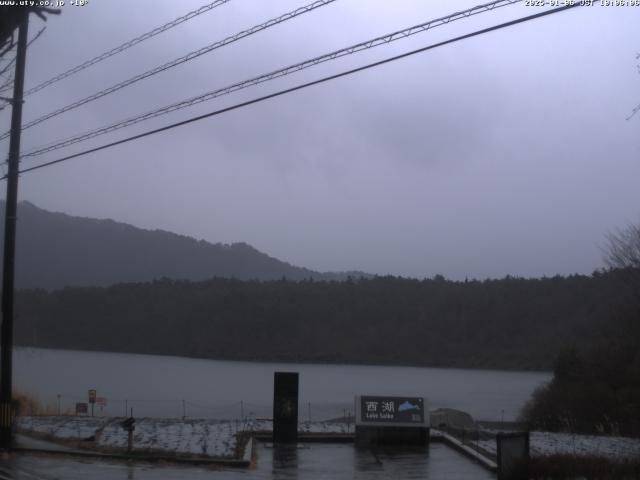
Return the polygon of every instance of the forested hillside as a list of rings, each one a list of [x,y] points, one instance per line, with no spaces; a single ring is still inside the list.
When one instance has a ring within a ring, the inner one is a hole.
[[[311,278],[329,280],[346,278],[348,273],[322,273],[295,266],[264,254],[246,243],[216,244],[161,230],[146,230],[112,220],[75,217],[43,210],[28,202],[19,202],[18,209],[16,283],[18,287],[55,289],[67,286],[105,286],[122,282],[149,281],[164,277],[176,279],[202,280],[216,276],[266,280],[286,277],[292,279]],[[4,231],[4,220],[0,224],[0,239]],[[4,202],[0,201],[0,212],[4,213]]]
[[[363,363],[525,369],[550,369],[558,352],[566,345],[587,346],[593,342],[598,330],[617,303],[625,301],[614,285],[615,272],[592,275],[531,279],[507,278],[499,280],[452,282],[441,278],[419,280],[385,277],[337,282],[300,281],[245,281],[217,278],[201,282],[163,280],[150,283],[122,284],[104,288],[68,288],[60,291],[26,290],[17,293],[16,341],[21,345],[62,348],[179,355],[225,359]]]

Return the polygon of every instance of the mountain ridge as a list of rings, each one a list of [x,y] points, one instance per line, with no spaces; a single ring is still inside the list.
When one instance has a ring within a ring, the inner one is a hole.
[[[196,281],[215,277],[236,278],[242,280],[271,280],[285,277],[291,280],[315,279],[320,280],[344,280],[350,277],[371,277],[363,272],[319,272],[285,262],[262,252],[244,242],[228,244],[215,243],[160,229],[145,229],[115,220],[73,216],[65,213],[47,211],[26,200],[18,203],[18,221],[16,251],[16,287],[21,288],[59,289],[68,286],[105,286],[125,282],[145,282],[161,278],[182,279]],[[4,220],[0,224],[0,235],[4,235]],[[0,210],[4,213],[5,203],[0,200]]]

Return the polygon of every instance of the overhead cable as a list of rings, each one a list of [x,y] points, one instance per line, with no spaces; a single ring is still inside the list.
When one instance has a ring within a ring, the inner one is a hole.
[[[577,7],[581,6],[581,3],[574,3],[521,18],[476,31],[401,54],[333,75],[328,76],[247,101],[168,125],[93,148],[21,170],[18,173],[25,173],[60,163],[92,153],[172,129],[181,126],[195,122],[267,100],[323,83],[376,67],[439,47],[508,27]],[[0,180],[6,179],[8,175],[4,175]]]
[[[18,55],[14,55],[0,71],[0,77],[3,77],[5,73],[16,61]],[[4,92],[13,89],[13,79],[10,77],[0,88],[0,94],[4,94]],[[30,46],[30,45],[38,39],[46,29],[46,27],[42,27],[38,33],[27,43],[27,50]],[[0,96],[0,100],[6,102],[5,104],[0,106],[0,112],[8,105],[13,103],[14,99]]]
[[[458,12],[356,44],[264,74],[223,87],[152,111],[64,139],[45,146],[35,148],[23,154],[23,158],[36,156],[127,127],[158,116],[166,114],[228,94],[297,72],[310,67],[364,50],[379,46],[465,18],[494,10],[498,8],[519,3],[523,0],[498,0]]]
[[[0,70],[0,76],[3,76],[12,66],[15,62],[17,57],[15,54]],[[46,29],[46,26],[41,28],[38,32],[32,39],[27,42],[27,48],[29,48],[43,33]],[[10,80],[1,86],[0,87],[0,93],[9,90],[13,89],[13,82],[11,78]]]
[[[117,84],[102,90],[89,96],[51,112],[26,123],[22,127],[23,130],[27,129],[61,114],[74,109],[108,95],[142,80],[199,57],[214,50],[230,44],[244,38],[321,7],[334,2],[336,0],[316,0],[311,4],[301,7],[243,31],[227,37],[222,40],[206,46],[159,66],[130,78]],[[9,130],[0,136],[0,140],[7,138],[10,134]]]
[[[24,97],[28,96],[81,71],[106,59],[122,52],[140,43],[183,23],[226,3],[231,0],[217,0],[213,2],[203,6],[154,29],[141,35],[118,46],[57,75],[29,89],[24,93]]]

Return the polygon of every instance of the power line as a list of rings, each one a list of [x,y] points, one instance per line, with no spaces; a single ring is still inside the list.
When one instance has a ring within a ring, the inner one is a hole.
[[[17,55],[14,55],[0,71],[0,75],[4,75],[11,67],[15,63]],[[46,29],[46,26],[41,28],[37,34],[30,40],[28,41],[27,45],[27,49],[43,34]],[[0,87],[0,93],[13,88],[13,82],[11,79]]]
[[[34,42],[41,36],[46,29],[46,27],[42,27],[39,31],[31,40],[27,42],[26,48],[28,49],[31,45]],[[4,75],[4,74],[13,64],[16,60],[17,56],[16,54],[0,71],[0,76]],[[13,87],[13,82],[11,78],[0,88],[0,93]],[[13,104],[13,99],[7,99],[0,96],[0,100],[3,100],[7,102],[5,105],[0,106],[0,112],[9,104]]]
[[[328,76],[247,101],[168,125],[93,148],[25,169],[19,171],[19,173],[29,172],[112,147],[188,124],[254,104],[290,93],[366,70],[439,47],[515,25],[577,7],[581,6],[580,2],[541,12],[470,33],[401,54],[336,74]],[[7,179],[6,174],[0,180]]]
[[[523,0],[498,0],[461,11],[372,39],[270,72],[221,88],[133,117],[71,137],[57,141],[55,143],[33,149],[25,154],[23,154],[23,158],[36,156],[127,127],[158,116],[166,114],[231,93],[300,71],[307,68],[364,50],[379,46],[465,18],[506,6],[521,2]]]
[[[4,65],[0,71],[0,75],[2,75],[8,71],[12,66],[15,62],[16,58],[15,54],[11,59],[7,61],[6,65]],[[12,88],[12,83],[10,86],[4,85],[0,88],[0,92]]]
[[[312,3],[294,10],[225,38],[224,39],[191,52],[185,55],[114,85],[68,105],[58,109],[24,124],[22,128],[24,130],[50,119],[61,114],[79,107],[122,89],[135,83],[174,67],[195,59],[205,54],[271,27],[334,2],[336,0],[317,0]],[[0,138],[0,140],[8,137],[11,132],[5,132]]]
[[[93,58],[82,63],[45,81],[27,90],[24,95],[26,97],[83,70],[108,58],[124,51],[136,45],[176,26],[226,3],[231,0],[218,0],[203,6],[139,36]]]

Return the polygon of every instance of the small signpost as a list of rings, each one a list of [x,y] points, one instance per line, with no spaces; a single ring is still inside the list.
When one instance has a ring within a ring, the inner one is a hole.
[[[429,441],[429,413],[427,409],[425,400],[421,397],[371,396],[356,396],[355,402],[356,412],[356,444],[360,445],[381,444],[410,444],[427,445]]]
[[[100,414],[102,414],[103,410],[107,405],[107,399],[104,397],[96,397],[96,403],[100,408]]]
[[[121,422],[121,426],[128,432],[128,446],[127,450],[130,454],[132,452],[133,436],[133,432],[135,429],[135,420],[132,416]]]
[[[94,414],[94,406],[96,402],[97,391],[94,389],[89,389],[88,392],[88,401],[90,405],[91,403],[91,415],[93,418]]]
[[[88,413],[88,404],[83,402],[77,402],[75,406],[75,409],[76,415],[87,415]]]

